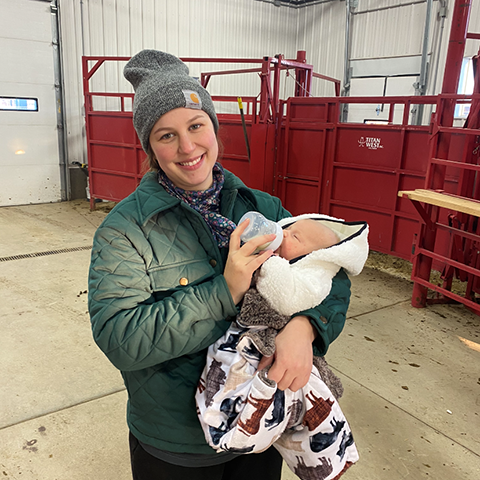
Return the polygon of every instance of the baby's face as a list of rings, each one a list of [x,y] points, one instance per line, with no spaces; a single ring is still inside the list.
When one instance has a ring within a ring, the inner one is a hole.
[[[319,249],[328,247],[334,245],[338,240],[333,232],[319,222],[314,220],[307,219],[300,220],[293,224],[283,230],[283,239],[282,243],[275,253],[284,258],[290,260],[307,254]]]

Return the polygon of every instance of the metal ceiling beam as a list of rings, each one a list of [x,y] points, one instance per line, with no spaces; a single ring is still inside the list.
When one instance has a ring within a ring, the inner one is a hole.
[[[319,4],[328,3],[336,0],[255,0],[261,2],[273,4],[275,6],[280,7],[282,6],[296,9]]]

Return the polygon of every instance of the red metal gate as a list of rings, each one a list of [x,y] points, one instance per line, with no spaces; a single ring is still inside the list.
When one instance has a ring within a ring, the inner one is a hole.
[[[201,73],[201,84],[206,87],[212,76],[257,73],[260,79],[260,94],[256,97],[244,97],[246,131],[251,146],[250,159],[247,154],[242,122],[240,114],[219,114],[220,131],[219,136],[224,148],[223,155],[223,164],[252,187],[273,193],[273,175],[275,156],[275,143],[278,121],[282,114],[279,97],[280,72],[293,69],[296,80],[296,95],[308,95],[313,76],[333,83],[335,94],[339,95],[340,81],[313,72],[313,67],[305,62],[305,52],[299,51],[295,60],[289,60],[280,55],[258,59],[220,58],[181,58],[186,62],[212,62],[259,65],[252,68]],[[84,91],[89,177],[92,210],[96,199],[119,201],[134,190],[144,173],[143,161],[145,156],[133,127],[131,109],[133,94],[98,91],[91,87],[92,78],[109,62],[119,63],[128,61],[130,57],[112,57],[84,56],[82,60],[83,82]],[[237,97],[212,95],[214,102],[237,103]],[[94,105],[98,100],[118,102],[112,111],[102,106]]]
[[[246,69],[235,72],[259,71],[262,91],[258,97],[244,97],[246,130],[250,145],[250,160],[247,153],[240,114],[219,114],[219,136],[224,146],[223,164],[252,187],[277,195],[292,213],[319,212],[352,220],[365,220],[371,225],[370,243],[371,249],[410,260],[413,235],[419,230],[420,220],[410,201],[396,197],[399,190],[420,188],[424,185],[429,153],[430,126],[409,126],[409,116],[412,105],[437,103],[440,97],[329,97],[323,98],[293,97],[286,101],[278,100],[278,73],[282,68],[305,69],[304,82],[311,81],[311,66],[296,61],[268,56],[260,61],[262,68]],[[129,60],[128,58],[84,57],[83,62],[91,204],[93,209],[95,198],[119,201],[134,190],[143,175],[142,163],[145,156],[132,125],[132,112],[126,107],[134,94],[95,92],[90,91],[89,80],[105,61]],[[339,116],[343,103],[385,104],[390,107],[389,124],[340,123]],[[103,98],[117,98],[120,103],[119,111],[95,110],[92,98],[97,96]],[[215,102],[237,102],[237,97],[212,96]],[[396,124],[392,121],[399,111],[403,112]],[[205,84],[214,71],[202,78]],[[447,183],[457,181],[455,177],[446,178]],[[302,88],[297,93],[306,93]]]
[[[419,228],[418,216],[409,201],[397,198],[396,192],[403,189],[421,188],[424,184],[429,155],[430,126],[419,126],[409,125],[409,115],[413,104],[436,105],[440,98],[436,97],[388,97],[391,120],[394,112],[403,111],[401,123],[397,124],[374,125],[358,123],[343,123],[338,121],[343,103],[376,105],[386,101],[385,97],[292,98],[287,101],[287,110],[278,146],[278,161],[275,173],[275,190],[288,210],[295,214],[306,212],[319,212],[351,220],[366,220],[370,225],[370,245],[373,250],[390,254],[410,260],[413,235]]]
[[[396,198],[398,189],[417,188],[423,185],[428,157],[429,126],[408,126],[409,111],[412,104],[437,102],[437,97],[388,97],[392,123],[388,125],[369,125],[354,123],[342,123],[338,120],[342,102],[376,104],[385,102],[385,97],[344,98],[340,97],[315,98],[309,97],[292,97],[287,102],[278,100],[278,72],[283,68],[306,66],[305,82],[311,81],[311,66],[295,61],[286,61],[281,58],[269,57],[259,61],[262,68],[238,70],[234,73],[260,72],[261,92],[258,97],[244,97],[246,130],[250,145],[250,160],[247,154],[241,116],[237,114],[219,114],[219,136],[224,147],[223,164],[253,188],[257,188],[279,196],[291,213],[320,212],[348,219],[368,221],[371,227],[371,249],[410,259],[413,234],[418,229],[419,220],[408,201]],[[96,198],[118,202],[135,189],[144,173],[143,162],[145,156],[132,125],[131,102],[134,94],[94,92],[90,88],[90,80],[104,62],[129,60],[124,57],[84,57],[83,61],[90,188],[92,209]],[[93,107],[95,97],[119,99],[120,111],[97,110]],[[392,124],[396,104],[404,109],[403,121],[399,125]],[[215,102],[236,102],[238,98],[212,95]],[[204,85],[215,72],[202,75]],[[297,93],[306,93],[302,88]]]

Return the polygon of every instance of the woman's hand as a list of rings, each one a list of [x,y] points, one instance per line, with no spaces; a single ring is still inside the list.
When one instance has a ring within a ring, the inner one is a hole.
[[[250,286],[253,273],[273,254],[273,250],[267,250],[257,255],[254,255],[255,250],[263,244],[273,241],[276,234],[264,235],[250,240],[241,246],[240,236],[243,232],[250,221],[247,219],[238,226],[231,235],[229,246],[229,253],[224,272],[224,276],[235,304],[239,303]]]
[[[276,346],[275,354],[269,357],[263,357],[260,362],[257,369],[260,370],[274,363],[268,372],[268,378],[276,382],[279,389],[282,390],[289,389],[294,392],[304,387],[309,380],[312,368],[313,358],[313,354],[312,343],[316,336],[316,331],[306,316],[296,316],[280,331],[276,338],[275,344]]]

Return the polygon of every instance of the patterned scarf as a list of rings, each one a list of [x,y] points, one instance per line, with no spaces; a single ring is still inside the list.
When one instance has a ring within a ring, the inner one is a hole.
[[[211,230],[219,248],[228,246],[230,235],[236,227],[235,223],[220,214],[220,192],[223,186],[225,180],[223,168],[217,161],[213,168],[213,184],[209,189],[202,191],[187,191],[177,187],[173,183],[161,169],[158,173],[158,181],[165,189],[169,194],[181,200],[200,213],[203,217]]]

